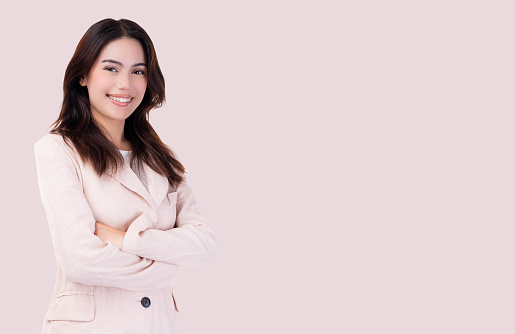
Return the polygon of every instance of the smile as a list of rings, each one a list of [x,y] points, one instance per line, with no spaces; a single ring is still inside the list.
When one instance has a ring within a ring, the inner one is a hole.
[[[108,95],[107,95],[110,100],[119,102],[123,103],[127,103],[129,102],[134,98],[132,97],[116,97]]]

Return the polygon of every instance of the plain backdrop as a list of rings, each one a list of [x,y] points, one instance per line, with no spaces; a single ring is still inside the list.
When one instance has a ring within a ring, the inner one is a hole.
[[[2,5],[0,71],[2,161],[1,165],[2,257],[0,313],[3,333],[39,333],[55,280],[56,261],[37,183],[33,144],[49,131],[59,112],[64,71],[81,37],[92,24],[104,18],[128,18],[140,24],[152,38],[166,81],[167,104],[151,113],[149,119],[163,141],[176,150],[187,169],[201,211],[217,233],[219,253],[216,259],[202,266],[184,268],[176,287],[179,328],[183,334],[204,333],[245,334],[264,333],[515,333],[514,206],[514,26],[512,1],[327,1],[225,1],[146,1],[48,1],[14,2]]]

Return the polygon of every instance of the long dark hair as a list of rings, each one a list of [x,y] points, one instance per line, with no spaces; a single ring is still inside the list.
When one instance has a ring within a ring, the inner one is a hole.
[[[115,20],[107,18],[92,25],[86,32],[80,41],[67,67],[64,78],[63,87],[64,96],[60,114],[57,120],[53,123],[54,127],[50,132],[60,134],[66,142],[71,141],[84,162],[91,164],[99,176],[108,171],[115,173],[118,167],[123,166],[123,157],[116,147],[104,134],[101,129],[101,125],[97,123],[91,115],[89,96],[86,88],[79,84],[80,78],[88,73],[103,47],[109,42],[124,37],[133,38],[141,43],[145,56],[147,65],[147,87],[141,103],[131,115],[125,120],[124,133],[125,137],[130,143],[132,151],[131,165],[137,157],[139,162],[144,162],[158,173],[167,177],[170,184],[175,188],[184,178],[185,167],[175,158],[172,150],[165,144],[161,140],[149,122],[148,116],[151,109],[160,107],[165,101],[165,84],[164,77],[159,66],[153,43],[144,29],[134,22],[126,19]]]

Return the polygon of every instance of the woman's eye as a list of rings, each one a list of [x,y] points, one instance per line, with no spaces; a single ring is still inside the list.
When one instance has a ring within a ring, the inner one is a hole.
[[[145,72],[141,70],[135,70],[134,73],[139,74],[144,74]]]
[[[106,67],[103,69],[110,71],[116,71],[116,69],[112,67]]]

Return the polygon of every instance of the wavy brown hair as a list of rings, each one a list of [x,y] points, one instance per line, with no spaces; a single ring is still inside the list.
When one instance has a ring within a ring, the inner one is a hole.
[[[148,120],[150,110],[162,106],[165,101],[165,84],[164,77],[159,66],[153,43],[144,29],[134,22],[126,19],[115,20],[107,18],[92,25],[86,32],[80,41],[66,69],[64,78],[63,87],[64,96],[59,117],[54,123],[50,133],[56,133],[61,135],[67,143],[72,142],[83,161],[92,165],[99,176],[107,172],[116,172],[117,168],[123,166],[123,157],[116,147],[103,133],[101,125],[95,121],[91,114],[89,97],[87,89],[79,84],[80,78],[89,72],[102,49],[109,42],[125,37],[131,38],[139,41],[142,46],[145,55],[147,66],[147,87],[141,103],[125,121],[124,132],[125,137],[130,143],[132,151],[131,166],[137,157],[139,162],[144,162],[158,173],[167,177],[170,184],[174,189],[184,178],[185,168],[177,159],[170,148],[160,139]]]

